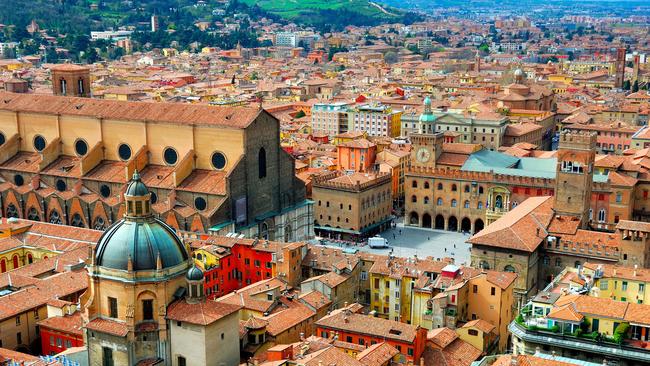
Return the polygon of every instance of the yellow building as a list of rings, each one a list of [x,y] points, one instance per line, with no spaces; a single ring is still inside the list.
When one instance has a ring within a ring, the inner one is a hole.
[[[628,267],[616,265],[604,264],[584,263],[582,275],[591,277],[593,280],[593,286],[591,290],[591,295],[601,298],[607,298],[624,302],[643,304],[650,304],[650,290],[647,289],[650,285],[650,269]]]

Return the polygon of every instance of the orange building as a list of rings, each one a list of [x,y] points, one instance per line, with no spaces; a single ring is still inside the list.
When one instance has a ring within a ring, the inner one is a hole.
[[[376,157],[376,152],[377,148],[375,144],[365,139],[360,139],[344,143],[338,146],[338,169],[365,172],[374,170],[374,166]]]

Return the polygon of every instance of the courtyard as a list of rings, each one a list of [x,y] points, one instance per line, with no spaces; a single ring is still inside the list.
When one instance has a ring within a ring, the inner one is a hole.
[[[389,248],[371,248],[366,245],[352,247],[362,251],[377,254],[389,255],[392,251],[393,255],[400,257],[411,257],[416,255],[420,258],[424,258],[430,256],[436,259],[440,258],[449,257],[453,258],[457,265],[469,265],[470,261],[470,246],[466,241],[470,238],[469,234],[442,230],[421,228],[408,226],[404,226],[402,222],[398,222],[396,227],[387,230],[380,234],[383,237],[388,240]],[[325,241],[324,244],[333,247],[341,247],[346,248],[346,245],[335,241]]]

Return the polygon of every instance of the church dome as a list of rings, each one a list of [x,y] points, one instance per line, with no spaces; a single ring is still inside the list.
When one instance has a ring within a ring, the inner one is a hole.
[[[125,194],[126,212],[124,218],[110,226],[101,237],[95,249],[95,265],[111,269],[123,270],[144,271],[169,268],[188,261],[189,256],[183,243],[172,228],[152,215],[150,209],[150,196],[147,187],[140,180],[139,174],[135,172]]]
[[[149,192],[145,184],[141,181],[139,173],[136,170],[133,175],[133,177],[127,187],[125,194],[129,196],[144,196],[150,193]]]
[[[204,274],[202,270],[194,264],[189,270],[186,275],[187,280],[192,281],[202,281],[204,278]]]

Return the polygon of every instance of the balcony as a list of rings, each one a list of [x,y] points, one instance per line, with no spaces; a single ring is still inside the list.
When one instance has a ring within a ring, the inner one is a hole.
[[[563,333],[558,327],[548,328],[537,319],[532,319],[528,318],[522,322],[515,320],[508,326],[508,330],[517,338],[526,342],[539,345],[545,345],[578,351],[610,358],[631,360],[644,363],[650,363],[650,349],[645,348],[645,342],[625,339],[618,343],[611,338],[604,336],[599,336],[597,332],[591,333]]]
[[[497,208],[491,207],[493,208],[490,208],[485,211],[486,217],[486,221],[487,225],[495,221],[510,211],[506,208]]]

